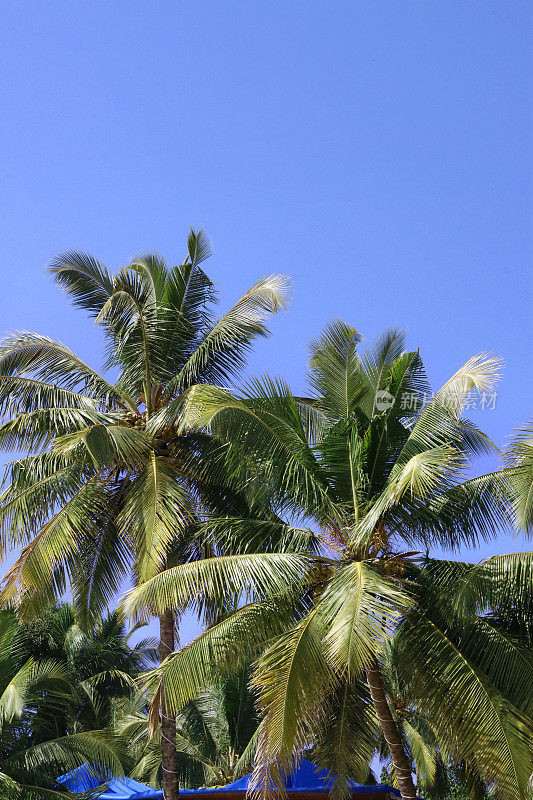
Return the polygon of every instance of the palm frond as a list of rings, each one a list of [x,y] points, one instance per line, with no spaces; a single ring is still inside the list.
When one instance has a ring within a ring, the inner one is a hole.
[[[92,255],[76,251],[67,251],[54,258],[50,265],[49,270],[54,276],[57,283],[65,290],[66,294],[73,298],[74,305],[86,309],[92,317],[97,315],[111,294],[113,289],[112,277],[107,268],[99,263]]]
[[[125,494],[122,510],[117,521],[123,539],[135,541],[136,567],[140,581],[149,579],[164,567],[171,543],[179,540],[186,530],[192,517],[192,513],[187,493],[179,481],[179,475],[164,457],[157,456],[152,450],[151,457],[147,458],[145,467],[130,484]]]
[[[28,544],[5,576],[0,596],[3,602],[12,603],[21,589],[27,596],[28,608],[39,599],[41,602],[47,598],[50,603],[54,596],[63,592],[65,587],[65,574],[59,568],[68,563],[88,535],[95,533],[99,515],[103,516],[108,498],[107,494],[99,482],[99,475],[81,483],[80,487],[70,498],[42,528],[32,541]]]
[[[35,379],[50,383],[56,383],[67,390],[78,391],[107,405],[116,404],[136,408],[128,396],[119,391],[77,356],[66,346],[47,337],[25,331],[21,331],[3,339],[0,348],[0,374],[5,376],[30,375]]]
[[[300,582],[313,562],[313,558],[307,554],[281,553],[274,552],[221,556],[183,564],[161,572],[127,593],[122,604],[124,613],[133,617],[140,617],[144,614],[158,615],[168,608],[182,610],[188,606],[199,607],[208,600],[224,600],[229,592],[237,599],[242,597],[249,600],[279,593]]]
[[[305,605],[300,608],[290,593],[275,598],[243,606],[220,622],[208,628],[182,649],[168,656],[159,668],[146,676],[147,685],[152,691],[157,689],[162,680],[164,684],[166,701],[173,714],[210,687],[226,676],[229,672],[243,666],[260,653],[267,643],[297,621],[305,609]],[[153,710],[158,710],[157,693]]]
[[[337,671],[355,680],[365,667],[375,656],[377,651],[390,637],[401,616],[411,604],[408,594],[400,590],[377,572],[368,563],[361,561],[352,561],[337,570],[327,586],[317,605],[317,611],[326,632],[324,638],[325,649],[329,659]]]
[[[332,788],[332,794],[336,797],[348,796],[350,792],[348,781],[367,783],[369,765],[375,750],[379,723],[369,698],[367,685],[361,678],[350,680],[343,678],[327,698],[325,705],[324,721],[321,728],[316,731],[316,743],[312,751],[313,760],[329,769],[335,776],[335,782]]]
[[[288,282],[286,276],[272,275],[257,282],[205,335],[202,341],[180,371],[167,385],[167,392],[174,395],[196,383],[203,382],[224,383],[241,371],[245,363],[245,357],[251,346],[252,341],[259,336],[267,336],[269,332],[265,322],[269,316],[284,308]]]
[[[30,658],[13,676],[0,697],[0,730],[6,722],[11,722],[21,716],[25,708],[30,693],[40,685],[53,682],[56,689],[61,687],[63,693],[69,688],[66,679],[66,670],[60,663],[52,661],[36,661]]]
[[[521,798],[525,794],[533,765],[529,744],[533,732],[530,720],[508,701],[462,653],[446,633],[427,617],[418,613],[400,630],[400,639],[403,656],[410,665],[412,687],[416,689],[416,699],[420,706],[432,719],[438,736],[452,752],[461,753],[473,763],[487,782],[495,782],[502,796],[509,798]]]
[[[252,775],[253,788],[265,796],[279,789],[279,771],[289,768],[299,753],[312,742],[323,721],[325,695],[338,681],[335,673],[328,664],[323,649],[324,630],[316,609],[312,609],[297,625],[279,637],[257,660],[252,682],[259,692],[259,705],[264,718],[257,760]]]
[[[529,422],[517,431],[515,438],[505,455],[506,463],[508,467],[507,477],[514,499],[514,506],[518,524],[529,534],[533,529],[533,422]]]

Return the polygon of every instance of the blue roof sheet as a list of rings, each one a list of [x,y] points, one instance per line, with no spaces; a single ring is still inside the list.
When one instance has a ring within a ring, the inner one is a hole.
[[[94,794],[102,800],[162,800],[163,792],[144,785],[130,778],[114,778],[104,771],[97,774],[87,764],[59,778],[58,781],[74,792],[90,791],[104,784],[108,785],[101,794]],[[311,793],[328,793],[335,779],[326,769],[322,769],[306,759],[302,759],[299,763],[298,768],[284,779],[285,787],[288,793],[294,792]],[[251,775],[249,774],[223,787],[192,789],[180,789],[180,795],[200,798],[204,795],[221,794],[248,791]],[[388,785],[362,785],[350,781],[351,794],[384,794],[389,793],[396,797],[400,797],[398,790]]]

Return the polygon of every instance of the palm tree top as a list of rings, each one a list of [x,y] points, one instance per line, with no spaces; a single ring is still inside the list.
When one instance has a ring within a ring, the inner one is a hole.
[[[8,465],[0,505],[0,556],[15,547],[27,546],[4,580],[2,600],[12,602],[29,601],[28,611],[49,602],[70,583],[78,611],[91,605],[90,597],[98,595],[98,612],[102,611],[131,567],[143,579],[163,566],[172,548],[196,522],[198,502],[232,504],[214,451],[221,447],[208,436],[179,425],[181,409],[190,387],[199,383],[227,384],[241,373],[254,338],[268,335],[267,319],[285,306],[288,281],[284,276],[272,275],[257,281],[224,315],[216,317],[212,308],[218,294],[203,267],[212,250],[204,231],[191,231],[187,241],[187,254],[181,265],[169,267],[159,255],[142,256],[113,274],[92,256],[70,251],[55,259],[50,270],[75,305],[90,313],[102,330],[106,341],[106,361],[101,372],[88,365],[64,344],[34,333],[21,332],[5,337],[0,346],[0,446],[27,454]],[[173,416],[173,423],[161,423],[166,414]]]

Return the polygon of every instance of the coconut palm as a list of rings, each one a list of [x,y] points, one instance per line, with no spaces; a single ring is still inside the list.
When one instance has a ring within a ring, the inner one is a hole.
[[[167,406],[176,420],[190,386],[204,382],[226,385],[242,368],[254,338],[267,335],[266,318],[283,306],[286,280],[278,275],[261,279],[223,316],[216,319],[211,308],[217,292],[201,266],[212,250],[204,233],[189,233],[187,258],[179,266],[169,267],[159,255],[147,255],[112,273],[91,256],[71,251],[56,258],[50,270],[75,304],[93,316],[105,335],[107,358],[102,372],[95,371],[63,343],[26,331],[7,336],[0,345],[0,447],[27,453],[9,465],[0,508],[0,556],[23,545],[22,552],[3,582],[1,601],[17,604],[26,617],[50,602],[70,585],[76,614],[83,621],[99,615],[131,572],[135,583],[145,581],[167,566],[197,556],[199,544],[192,534],[204,507],[241,509],[240,501],[225,481],[217,457],[221,447],[210,436],[187,425],[152,428],[152,418]],[[163,707],[163,763],[166,798],[176,798],[174,723]],[[170,609],[162,609],[159,619],[162,657],[175,648],[175,620]]]
[[[232,673],[185,706],[177,716],[177,768],[181,786],[194,788],[203,785],[223,785],[241,776],[252,766],[257,738],[258,718],[249,684],[249,669],[245,668]],[[122,714],[117,726],[117,731],[126,744],[133,765],[131,776],[156,787],[161,785],[161,767],[160,732],[152,736],[145,700],[141,694],[122,707]]]
[[[310,398],[296,398],[282,381],[256,380],[239,396],[206,385],[191,388],[178,416],[171,404],[155,413],[150,426],[154,432],[173,424],[207,426],[224,442],[229,442],[228,467],[237,479],[253,487],[277,513],[278,537],[290,541],[299,527],[311,524],[324,546],[320,554],[243,549],[241,540],[262,542],[265,522],[230,516],[210,523],[210,529],[226,539],[227,555],[165,570],[129,593],[124,607],[131,613],[177,608],[221,595],[229,588],[247,604],[178,653],[167,658],[159,672],[169,704],[176,709],[205,687],[214,672],[245,657],[257,656],[254,678],[264,719],[256,780],[265,790],[272,785],[273,768],[287,766],[295,755],[321,738],[330,744],[328,764],[344,779],[364,767],[375,745],[374,728],[377,719],[389,748],[397,782],[404,799],[416,796],[408,757],[385,691],[382,670],[384,647],[399,627],[403,630],[404,650],[417,660],[431,713],[442,715],[441,735],[463,752],[488,782],[496,782],[503,797],[521,797],[532,765],[528,747],[532,727],[513,703],[478,672],[448,633],[448,617],[434,622],[417,586],[427,584],[431,547],[453,550],[491,539],[510,522],[509,495],[501,472],[468,477],[474,457],[497,451],[492,443],[463,413],[471,392],[490,393],[499,367],[498,360],[483,353],[471,359],[431,396],[419,351],[407,352],[402,333],[390,330],[360,356],[358,333],[349,325],[336,320],[311,347]],[[498,639],[472,624],[468,630],[473,642],[481,640],[509,676],[519,672],[512,650],[505,650]],[[450,692],[441,709],[444,684]]]
[[[130,644],[132,635],[139,629],[137,625],[127,633],[123,623],[119,620],[116,612],[109,612],[84,631],[76,621],[72,607],[66,603],[50,607],[41,615],[29,621],[18,623],[8,654],[14,668],[21,668],[28,660],[51,661],[60,665],[67,676],[72,694],[63,716],[57,714],[55,718],[56,733],[64,734],[111,727],[114,721],[116,704],[123,699],[131,699],[136,689],[136,680],[140,673],[157,663],[157,645],[151,637],[142,639],[134,645]]]
[[[55,781],[58,776],[87,762],[95,768],[107,768],[120,775],[122,770],[118,741],[108,729],[81,731],[64,726],[65,720],[72,720],[72,710],[80,697],[67,665],[56,659],[40,658],[37,652],[20,663],[20,628],[13,612],[2,611],[0,618],[0,796],[9,800],[45,800],[70,795]]]

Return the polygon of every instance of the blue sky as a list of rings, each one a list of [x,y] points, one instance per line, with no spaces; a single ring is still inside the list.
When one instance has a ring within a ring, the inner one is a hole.
[[[48,261],[62,249],[86,249],[113,267],[141,252],[157,249],[172,262],[182,258],[188,225],[207,228],[217,252],[209,267],[221,290],[224,308],[261,275],[282,271],[293,277],[293,300],[288,312],[274,321],[274,338],[257,346],[250,370],[284,375],[298,392],[305,386],[306,344],[333,315],[347,319],[369,339],[391,323],[407,328],[409,345],[419,347],[435,385],[480,349],[493,351],[505,358],[506,366],[495,409],[474,415],[499,445],[531,413],[532,177],[533,6],[523,0],[371,0],[283,0],[197,0],[193,2],[3,2],[0,60],[3,123],[0,129],[0,199],[1,329],[29,328],[63,340],[96,365],[100,358],[100,339],[93,325],[72,309],[44,272]],[[516,543],[505,537],[471,556],[515,549]]]

